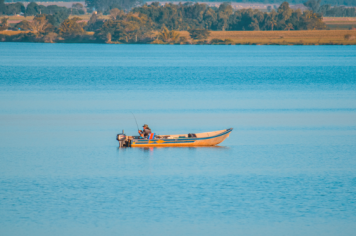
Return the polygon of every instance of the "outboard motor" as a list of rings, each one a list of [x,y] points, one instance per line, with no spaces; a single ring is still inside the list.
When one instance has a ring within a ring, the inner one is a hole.
[[[124,131],[123,129],[121,134],[117,134],[117,138],[116,138],[119,142],[119,146],[122,147],[124,147],[126,143],[126,134],[125,136]]]

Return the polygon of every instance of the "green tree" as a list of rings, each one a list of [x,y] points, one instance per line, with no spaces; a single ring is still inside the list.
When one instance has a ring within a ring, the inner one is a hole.
[[[25,8],[23,4],[19,2],[15,3],[9,4],[6,5],[6,9],[5,14],[8,15],[14,15],[18,14],[22,12],[25,12]]]
[[[88,22],[85,28],[88,31],[95,31],[101,28],[103,25],[105,21],[106,20],[100,19],[99,19],[98,15],[93,13]]]
[[[135,6],[136,5],[140,4],[143,2],[140,0],[85,0],[85,2],[88,8],[94,8],[103,12],[107,11],[113,8],[129,9]]]
[[[291,16],[288,21],[289,24],[290,22],[293,26],[294,30],[298,30],[302,28],[303,27],[301,17],[302,19],[302,13],[300,9],[297,9],[295,12],[294,10]]]
[[[56,5],[50,5],[46,7],[42,9],[42,7],[42,5],[39,5],[39,9],[40,7],[42,10],[42,14],[54,14],[58,12],[64,12],[69,15],[69,14],[71,11],[72,10],[65,7],[60,7]],[[78,13],[78,12],[79,11],[75,12]]]
[[[2,15],[6,13],[6,9],[5,0],[0,0],[0,15]]]
[[[112,36],[115,32],[117,25],[117,21],[110,20],[106,20],[101,27],[95,31],[94,37],[95,37],[97,41],[102,42],[107,42],[108,40],[108,34],[110,34],[110,43],[112,40]],[[94,24],[94,21],[91,23]],[[93,13],[92,18],[94,15]],[[88,23],[89,24],[90,20]]]
[[[110,37],[108,36],[110,33],[112,42],[131,43],[146,42],[151,41],[152,37],[152,33],[150,23],[146,15],[140,16],[137,14],[128,13],[130,14],[123,15],[121,20],[108,20],[104,22],[100,29],[96,30],[94,36],[98,42],[109,42]]]
[[[304,5],[305,6],[314,12],[318,12],[318,11],[320,7],[321,0],[308,0],[307,2],[303,3]]]
[[[28,4],[26,10],[25,15],[30,16],[35,15],[39,13],[39,7],[37,3],[33,2],[32,2]]]
[[[294,24],[290,23],[285,27],[285,30],[291,31],[290,30],[294,29],[293,25]]]
[[[265,16],[261,11],[249,9],[243,9],[241,10],[235,11],[235,13],[234,14],[230,16],[228,24],[229,24],[229,30],[260,30],[261,26],[262,28]]]
[[[315,13],[312,11],[304,11],[302,17],[303,30],[304,29],[312,30],[310,29],[317,30],[326,29],[326,25],[325,24],[322,20],[322,15],[317,13]]]
[[[213,25],[216,24],[217,19],[217,15],[215,11],[211,8],[209,8],[205,11],[204,16],[204,28],[207,29],[212,29]]]
[[[68,19],[69,15],[67,11],[59,11],[55,12],[52,16],[53,16],[53,23],[51,22],[54,26],[59,26],[64,20]]]
[[[118,9],[119,8],[115,8],[110,10],[110,15],[113,20],[114,20],[118,19],[116,18],[121,16],[125,14],[124,13],[123,11]]]
[[[46,15],[40,15],[38,16],[37,16],[28,24],[30,29],[31,30],[35,33],[43,33],[49,28],[53,26],[48,22],[48,20],[46,19]]]
[[[0,22],[0,30],[3,31],[1,30],[6,30],[8,28],[7,21],[8,23],[8,18],[4,17],[3,17]]]
[[[75,17],[71,19],[67,19],[62,22],[58,30],[59,31],[59,35],[65,39],[70,39],[75,38],[75,37],[84,35],[85,32],[83,28],[83,25],[78,22],[79,20],[80,22],[81,18]]]
[[[274,26],[278,25],[277,24],[277,21],[273,18],[272,18],[268,21],[268,25],[272,28],[271,29],[273,32]]]
[[[31,29],[30,22],[26,21],[28,20],[24,20],[18,23],[14,26],[16,29],[26,30],[30,30]]]
[[[74,3],[73,5],[72,3],[72,8],[79,9],[84,9],[84,6],[80,3]]]
[[[233,12],[233,10],[230,4],[228,3],[222,3],[224,4],[220,4],[218,11],[218,29],[223,30],[223,31],[228,28],[228,20],[230,16]]]
[[[179,39],[180,34],[172,30],[173,31],[169,31],[166,27],[164,27],[161,32],[157,35],[157,39],[165,43],[177,43]]]

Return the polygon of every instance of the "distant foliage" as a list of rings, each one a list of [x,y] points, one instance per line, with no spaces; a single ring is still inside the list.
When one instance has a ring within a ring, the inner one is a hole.
[[[5,30],[8,28],[7,22],[8,20],[8,18],[3,17],[5,18],[0,19],[0,31]]]
[[[34,32],[43,33],[47,31],[47,32],[52,29],[52,25],[50,24],[46,15],[38,15],[30,22],[29,23],[30,30]]]
[[[56,12],[56,13],[52,15],[53,19],[53,20],[51,19],[49,20],[51,24],[53,24],[55,26],[59,26],[64,20],[68,19],[69,15],[68,12],[64,11],[60,11]]]
[[[4,14],[9,15],[14,15],[19,14],[25,12],[25,8],[23,4],[19,2],[15,3],[9,4],[6,4],[6,8]]]
[[[140,5],[142,2],[142,0],[85,0],[85,2],[88,8],[92,8],[103,13],[109,13],[110,10],[115,8],[122,9],[130,9],[135,6]]]
[[[348,8],[340,6],[341,7],[332,7],[329,5],[324,5],[320,7],[318,12],[320,12],[323,16],[330,17],[356,17],[356,8]]]
[[[0,15],[5,15],[6,11],[6,6],[4,2],[4,0],[0,0]]]
[[[31,22],[24,20],[18,23],[14,26],[15,29],[24,30],[26,31],[31,29],[30,23]]]
[[[219,8],[212,8],[204,4],[197,3],[192,5],[184,4],[168,4],[161,6],[157,3],[134,8],[133,12],[146,15],[153,23],[153,29],[159,29],[163,24],[170,30],[191,30],[195,29],[218,30],[246,30],[250,31],[259,30],[289,30],[323,29],[327,27],[322,21],[322,15],[311,11],[306,11],[294,10],[290,8],[288,3],[284,2],[279,7],[277,11],[273,10],[269,13],[260,11],[255,9],[245,9],[233,11],[230,5],[225,3],[220,5]]]
[[[83,28],[84,26],[84,24],[79,22],[81,19],[77,17],[73,17],[75,18],[64,20],[61,24],[58,31],[60,36],[64,38],[65,39],[72,39],[82,35],[86,33],[85,32]]]
[[[101,28],[105,21],[104,19],[99,19],[98,15],[96,14],[92,14],[92,15],[84,29],[88,31],[96,31]]]
[[[163,42],[164,43],[177,43],[179,39],[180,35],[179,33],[172,30],[173,31],[168,30],[165,26],[159,34],[158,34],[157,38],[158,40]]]
[[[356,6],[356,1],[354,0],[321,0],[321,4],[323,5],[328,4],[335,6]],[[247,3],[255,3],[270,4],[274,4],[278,5],[282,3],[284,1],[278,0],[233,0],[228,2]],[[287,0],[288,3],[293,4],[302,4],[307,0]],[[226,2],[226,0],[216,0],[210,1],[206,0],[206,2]],[[18,0],[18,2],[31,2],[31,0]],[[164,0],[164,2],[177,2],[179,1],[173,0]],[[45,0],[48,2],[56,2],[59,0]],[[189,1],[192,2],[201,2],[203,1],[194,0]],[[72,2],[72,0],[62,0],[65,2]],[[110,5],[110,1],[105,0],[106,4],[109,2],[109,6]],[[6,0],[6,2],[12,2],[12,0]],[[122,4],[125,5],[129,5],[130,4],[124,3]],[[99,10],[101,9],[97,9],[95,10]]]
[[[85,13],[83,9],[82,10],[75,8],[69,9],[65,7],[60,7],[56,5],[50,5],[46,7],[47,6],[39,5],[35,2],[31,2],[27,7],[25,13],[28,17],[29,16],[40,14],[48,14],[53,15],[59,12],[61,12],[61,15],[67,15],[72,14],[76,15],[83,14]]]
[[[356,1],[354,0],[321,0],[321,3],[322,5],[327,4],[339,6],[341,5],[346,6],[356,6]],[[274,4],[278,5],[285,1],[277,0],[233,0],[228,2],[247,3],[251,3],[270,4]],[[305,0],[285,0],[290,4],[302,4],[307,1]],[[226,0],[216,0],[210,1],[206,0],[206,2],[226,2]],[[166,0],[163,2],[178,2],[175,0]],[[191,2],[205,2],[203,1],[195,0],[191,0]]]
[[[322,0],[308,0],[308,1],[304,3],[304,5],[314,12],[320,13],[324,16],[331,17],[355,17],[356,15],[356,8],[351,7],[339,6],[332,7],[330,4],[322,5],[320,5],[321,1]]]
[[[308,0],[308,1],[303,3],[304,5],[305,6],[309,8],[311,10],[315,12],[319,12],[318,11],[320,7],[321,0]]]
[[[145,15],[140,16],[137,14],[129,13],[118,20],[109,20],[105,21],[101,27],[97,29],[94,35],[97,41],[102,42],[108,42],[108,35],[110,32],[110,41],[114,42],[123,43],[141,43],[149,41],[152,41],[152,33],[151,31],[152,27],[151,23]]]
[[[325,29],[326,25],[322,22],[322,14],[309,10],[303,12],[291,9],[288,2],[282,3],[277,9],[270,12],[264,12],[254,9],[233,10],[230,4],[226,3],[221,4],[218,8],[210,7],[205,4],[168,4],[161,6],[158,2],[133,8],[129,13],[117,8],[111,8],[109,12],[110,17],[103,17],[99,14],[93,13],[89,21],[84,23],[78,16],[68,20],[68,10],[57,10],[61,8],[39,6],[34,2],[29,4],[26,10],[26,14],[36,14],[32,22],[22,21],[14,27],[18,29],[32,31],[29,33],[5,38],[2,35],[2,40],[44,42],[86,42],[109,43],[147,43],[170,44],[186,44],[190,43],[199,44],[233,44],[234,42],[228,39],[215,39],[208,41],[210,31],[241,31],[308,30]],[[189,30],[190,39],[179,34],[181,30]],[[81,8],[77,4],[75,8]]]
[[[14,15],[22,13],[20,12],[24,13],[25,12],[25,8],[23,4],[19,2],[7,4],[4,3],[4,0],[0,0],[0,15]]]

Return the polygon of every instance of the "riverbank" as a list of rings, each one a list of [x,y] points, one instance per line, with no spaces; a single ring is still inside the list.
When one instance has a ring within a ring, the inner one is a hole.
[[[210,36],[204,40],[193,40],[190,36],[188,31],[175,31],[182,37],[184,37],[188,40],[183,44],[218,44],[241,45],[356,45],[356,30],[303,30],[299,31],[210,31]],[[25,32],[19,31],[0,31],[0,41],[8,41],[7,38],[22,34],[29,34],[30,31]],[[78,40],[77,42],[93,43],[97,43],[93,38],[94,32],[87,32],[82,40]],[[60,42],[64,43],[69,42],[64,40],[58,40],[55,42]],[[72,40],[71,43],[76,42]]]
[[[231,40],[235,44],[250,44],[273,45],[331,45],[335,44],[340,45],[356,45],[356,30],[305,30],[301,31],[211,31],[208,39],[206,40],[210,41],[214,39],[227,40]],[[187,32],[181,32],[181,34],[187,37],[190,34]]]

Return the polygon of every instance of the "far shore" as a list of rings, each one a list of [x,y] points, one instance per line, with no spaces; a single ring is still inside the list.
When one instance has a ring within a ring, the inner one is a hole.
[[[182,36],[186,37],[188,44],[219,44],[242,45],[356,45],[356,30],[304,30],[296,31],[290,30],[292,31],[210,31],[210,36],[204,40],[192,40],[189,35],[189,31],[176,31]],[[30,31],[0,31],[0,35],[14,35],[24,33],[30,33]],[[95,32],[87,32],[87,37],[90,38]],[[90,40],[85,43],[95,43],[95,41],[90,42]]]

